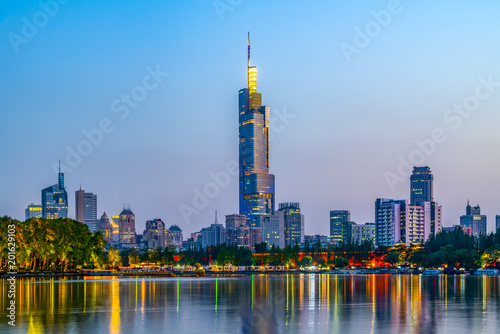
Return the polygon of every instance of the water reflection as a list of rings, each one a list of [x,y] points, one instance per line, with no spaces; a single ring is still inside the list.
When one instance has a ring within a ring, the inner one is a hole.
[[[500,310],[500,277],[366,275],[343,276],[328,274],[307,275],[303,274],[275,275],[257,274],[238,278],[217,277],[199,278],[122,278],[112,277],[44,279],[38,278],[18,279],[16,285],[17,327],[9,332],[27,333],[149,333],[153,331],[234,333],[236,328],[242,333],[322,332],[363,333],[431,333],[445,331],[492,333],[500,326],[496,316]],[[4,280],[0,283],[0,312],[2,319],[6,319],[8,283]],[[1,322],[3,331],[7,322]]]

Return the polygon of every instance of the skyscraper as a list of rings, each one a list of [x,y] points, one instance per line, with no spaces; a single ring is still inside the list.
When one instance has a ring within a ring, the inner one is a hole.
[[[479,204],[473,207],[470,205],[468,200],[466,208],[466,215],[460,216],[460,225],[472,228],[472,236],[478,237],[486,234],[487,228],[487,219],[485,215],[481,215],[480,208]]]
[[[97,195],[92,193],[88,193],[81,189],[75,192],[75,217],[77,221],[84,223],[88,226],[90,231],[93,232],[97,231]]]
[[[355,223],[350,221],[350,210],[334,210],[330,212],[330,243],[335,245],[350,243],[352,238],[352,226]]]
[[[124,208],[119,216],[119,242],[124,243],[136,243],[135,217],[134,213],[128,208]]]
[[[216,214],[214,223],[209,227],[201,229],[202,239],[201,247],[204,248],[210,246],[223,244],[227,242],[226,234],[226,230],[223,225],[218,223],[217,218],[217,212]]]
[[[250,42],[248,38],[248,47],[247,88],[239,90],[239,208],[240,214],[245,215],[249,225],[255,225],[258,215],[274,214],[275,175],[269,174],[269,140],[270,112],[269,107],[261,105],[262,99],[261,94],[257,92],[257,68],[250,65]]]
[[[425,166],[426,167],[414,167],[413,172],[410,178],[410,205],[416,205],[421,202],[433,202],[433,176],[429,167]]]
[[[268,247],[269,248],[273,246],[283,248],[285,247],[284,220],[284,211],[276,211],[275,214],[269,215],[256,215],[256,227],[261,227],[261,234],[262,242],[266,242]]]
[[[279,211],[284,211],[284,224],[285,246],[289,246],[293,247],[296,246],[303,245],[305,240],[304,235],[305,230],[304,223],[304,215],[302,215],[300,211],[300,207],[299,203],[279,203]]]
[[[46,188],[41,191],[42,217],[46,219],[67,218],[68,216],[68,202],[67,193],[64,187],[64,173],[61,173],[59,169],[58,178],[58,183],[52,186]]]
[[[496,230],[494,231],[498,231],[499,228],[500,230],[500,215],[496,215]]]
[[[429,236],[437,234],[441,231],[441,206],[434,206],[434,210],[435,217],[434,226],[432,226],[433,208],[433,202],[421,202],[417,205],[409,204],[407,200],[400,200],[386,199],[378,198],[375,203],[375,216],[376,246],[393,246],[397,243],[402,243],[409,245],[412,243],[422,243],[428,240]]]

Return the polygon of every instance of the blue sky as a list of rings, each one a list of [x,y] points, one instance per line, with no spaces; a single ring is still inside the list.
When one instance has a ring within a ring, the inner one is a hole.
[[[306,221],[306,234],[328,234],[329,210],[348,209],[356,223],[372,222],[376,197],[409,198],[409,181],[397,182],[391,187],[386,178],[389,172],[397,176],[401,158],[419,157],[417,142],[427,141],[435,129],[441,129],[445,137],[419,164],[431,166],[435,179],[435,200],[442,204],[444,225],[458,224],[459,216],[464,213],[467,199],[480,204],[488,219],[489,231],[493,230],[495,214],[500,214],[498,187],[500,180],[498,171],[500,86],[484,87],[482,81],[500,82],[499,3],[485,0],[478,4],[462,1],[372,1],[353,4],[346,1],[275,2],[263,1],[73,1],[49,7],[53,15],[48,16],[38,1],[4,1],[0,16],[1,98],[0,127],[0,212],[24,220],[24,209],[30,202],[39,203],[41,189],[57,182],[52,164],[59,159],[66,165],[68,147],[75,150],[86,138],[82,132],[94,130],[104,120],[111,128],[74,169],[66,172],[66,185],[70,198],[70,216],[74,218],[74,191],[81,187],[98,195],[98,213],[119,214],[124,203],[129,203],[137,218],[138,233],[142,233],[146,219],[161,218],[168,224],[178,224],[186,233],[194,232],[213,222],[214,211],[218,209],[220,222],[225,214],[238,213],[238,187],[235,175],[197,210],[192,203],[196,193],[212,181],[210,174],[226,170],[227,163],[238,159],[237,92],[246,85],[246,34],[251,31],[252,64],[258,67],[258,89],[276,121],[271,143],[271,172],[276,175],[276,202],[300,202]],[[457,127],[456,114],[446,112],[455,105],[473,101],[477,89],[488,94]],[[145,91],[147,95],[121,120],[122,113],[113,111],[112,103],[126,95]],[[369,41],[347,59],[340,46],[348,44],[356,48],[357,30],[367,34]],[[145,76],[156,69],[168,73],[152,90],[143,90]],[[198,211],[186,218],[180,210],[188,205]],[[26,22],[40,25],[26,37]],[[393,13],[380,24],[375,19],[393,9]],[[13,36],[24,38],[22,43],[12,43]]]

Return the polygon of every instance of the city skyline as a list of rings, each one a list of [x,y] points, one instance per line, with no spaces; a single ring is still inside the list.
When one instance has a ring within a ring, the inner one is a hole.
[[[1,46],[8,67],[1,83],[6,95],[2,124],[3,139],[23,137],[2,149],[1,188],[13,191],[0,197],[0,212],[22,220],[27,204],[39,204],[40,190],[54,183],[53,163],[60,158],[66,166],[67,147],[74,149],[93,129],[114,127],[71,172],[65,171],[70,217],[74,218],[73,193],[81,182],[83,188],[99,196],[98,214],[118,215],[124,202],[130,203],[137,218],[137,229],[141,232],[147,219],[162,218],[167,225],[178,224],[184,231],[196,231],[210,224],[215,210],[227,215],[238,212],[236,175],[227,172],[230,161],[237,161],[235,99],[234,94],[245,82],[244,64],[246,32],[252,31],[255,63],[260,71],[259,87],[276,120],[271,130],[271,174],[277,175],[275,203],[299,202],[306,219],[306,234],[328,234],[330,210],[347,209],[356,223],[373,222],[373,201],[380,197],[410,199],[409,174],[391,188],[385,178],[386,171],[398,176],[399,156],[407,160],[431,135],[436,128],[443,128],[448,139],[430,146],[421,166],[430,166],[434,175],[434,198],[443,208],[443,226],[458,225],[467,199],[480,204],[489,221],[488,232],[493,230],[493,217],[500,213],[495,186],[500,177],[496,172],[497,158],[491,154],[491,143],[500,142],[494,125],[499,119],[497,109],[500,93],[493,92],[470,117],[448,122],[443,119],[449,109],[464,102],[482,84],[481,93],[488,92],[484,81],[500,79],[497,62],[499,52],[493,46],[496,21],[492,19],[499,11],[492,1],[480,7],[449,8],[449,4],[433,4],[432,11],[423,3],[400,2],[402,10],[348,62],[339,46],[344,42],[354,45],[355,27],[363,28],[374,19],[371,11],[387,10],[387,2],[381,1],[350,8],[323,3],[321,10],[312,6],[302,10],[316,14],[318,26],[306,20],[293,27],[291,18],[300,11],[296,5],[267,4],[263,16],[257,19],[256,8],[244,3],[220,17],[210,2],[175,20],[185,8],[181,5],[171,6],[168,12],[159,4],[136,14],[134,4],[118,9],[111,4],[101,5],[96,21],[101,23],[87,32],[83,19],[91,14],[88,5],[70,3],[60,8],[60,12],[15,54],[6,38]],[[224,171],[231,175],[229,183],[219,189],[219,193],[186,221],[178,210],[181,204],[191,205],[197,189],[201,189],[212,180],[211,174]],[[114,113],[109,106],[123,94],[129,94],[149,74],[148,85],[154,85],[153,73],[170,75],[157,78],[157,86],[136,109]],[[1,21],[9,32],[21,33],[23,16],[31,18],[40,8],[34,3],[20,5]],[[115,9],[118,17],[125,17],[145,25],[136,32],[129,30],[117,17],[115,29],[104,22]],[[273,22],[279,13],[290,22],[287,33],[274,23],[262,28],[263,22]],[[101,50],[78,58],[79,49],[95,42]],[[161,26],[184,26],[186,33],[175,37]],[[199,36],[192,26],[197,20],[208,26],[207,36]],[[131,50],[131,54],[118,57],[113,48]],[[112,125],[100,124],[105,117],[114,120]],[[104,37],[96,38],[103,27],[107,29]],[[154,18],[146,23],[139,13]],[[110,46],[104,45],[112,38],[119,38]],[[31,158],[38,162],[35,174]],[[435,50],[428,56],[420,50]],[[327,28],[325,32],[317,30],[320,25]]]

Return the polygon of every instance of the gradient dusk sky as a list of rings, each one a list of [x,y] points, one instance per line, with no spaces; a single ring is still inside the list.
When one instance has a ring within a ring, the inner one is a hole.
[[[57,7],[40,5],[38,1],[9,1],[3,1],[0,15],[1,37],[0,212],[24,221],[24,210],[29,203],[40,204],[40,190],[57,182],[54,165],[61,158],[69,199],[69,217],[75,217],[75,189],[81,188],[98,195],[98,218],[105,209],[108,215],[117,215],[127,202],[136,216],[138,233],[142,233],[146,219],[161,218],[168,225],[179,224],[185,236],[213,223],[215,209],[222,223],[226,214],[238,213],[238,183],[235,175],[204,203],[193,204],[194,194],[212,182],[211,174],[225,171],[229,162],[238,160],[238,90],[246,86],[247,34],[250,30],[252,62],[258,69],[258,89],[274,120],[271,143],[271,173],[276,174],[276,203],[299,201],[306,225],[306,234],[329,234],[329,210],[349,210],[356,223],[374,222],[374,200],[379,197],[402,199],[409,198],[409,176],[398,173],[402,159],[429,166],[434,174],[435,198],[443,207],[443,225],[458,224],[468,199],[488,216],[488,231],[493,231],[496,214],[500,214],[500,130],[500,3],[496,1],[366,1],[354,3],[346,1],[131,1],[66,1]],[[87,138],[82,132],[96,130],[103,121],[107,132],[69,172],[67,154]],[[121,95],[144,91],[144,78],[156,69],[169,75],[147,81],[147,96],[125,114]],[[186,218],[180,210],[189,206],[198,211]],[[387,180],[388,172],[397,179],[392,186]],[[429,144],[433,132],[438,134],[439,141]],[[415,141],[426,142],[424,154]]]

